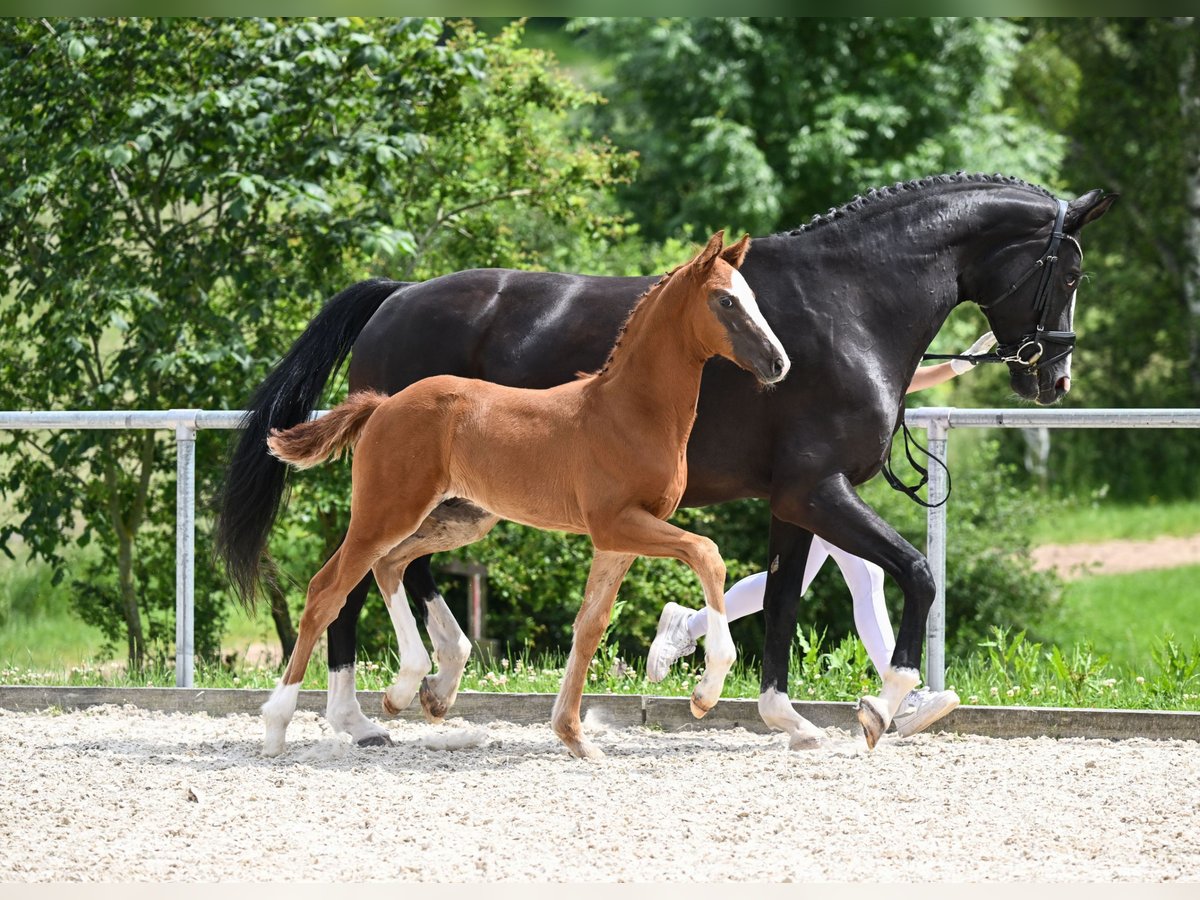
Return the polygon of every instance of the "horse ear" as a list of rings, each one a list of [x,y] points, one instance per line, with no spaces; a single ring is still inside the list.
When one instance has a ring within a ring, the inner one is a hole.
[[[693,265],[697,271],[702,270],[711,265],[721,251],[724,244],[724,232],[722,230],[717,232],[710,238],[705,247],[693,260]]]
[[[746,254],[749,248],[751,239],[749,234],[745,234],[738,242],[727,247],[721,252],[721,258],[731,265],[735,268],[740,268]]]
[[[1077,232],[1086,225],[1105,214],[1120,194],[1105,194],[1101,189],[1095,189],[1083,195],[1070,203],[1064,221],[1064,231],[1071,233]]]

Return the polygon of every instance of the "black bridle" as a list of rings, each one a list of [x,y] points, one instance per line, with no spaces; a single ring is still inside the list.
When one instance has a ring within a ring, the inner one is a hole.
[[[976,363],[991,362],[1017,364],[1036,371],[1039,365],[1048,366],[1073,352],[1077,334],[1072,331],[1047,331],[1046,325],[1050,316],[1049,302],[1055,265],[1058,260],[1058,249],[1065,235],[1063,229],[1068,202],[1058,198],[1058,208],[1049,244],[1044,254],[1014,283],[1002,294],[988,304],[979,304],[983,311],[991,310],[1010,297],[1036,273],[1040,271],[1041,275],[1033,302],[1033,311],[1040,315],[1035,330],[1026,333],[1011,344],[999,344],[993,352],[986,354],[924,354],[922,359],[962,359]],[[1047,360],[1043,359],[1046,344],[1055,344],[1066,348]]]

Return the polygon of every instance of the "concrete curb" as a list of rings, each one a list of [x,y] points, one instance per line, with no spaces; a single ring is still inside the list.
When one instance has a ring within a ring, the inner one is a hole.
[[[931,730],[1002,738],[1031,737],[1128,739],[1133,738],[1200,740],[1200,713],[1068,708],[963,706],[936,724]],[[131,705],[141,709],[218,715],[241,714],[257,715],[270,692],[266,690],[218,689],[0,686],[0,709],[31,713],[48,709],[77,710],[100,705]],[[754,700],[724,699],[702,721],[692,718],[687,698],[633,695],[587,695],[583,697],[582,711],[595,710],[610,727],[650,726],[673,732],[738,727],[757,733],[767,732]],[[472,722],[504,721],[520,724],[548,724],[555,695],[478,692],[461,692],[451,714]],[[858,732],[853,703],[794,702],[795,710],[819,727],[835,727]],[[322,713],[325,707],[325,691],[300,691],[298,708]],[[382,692],[361,691],[357,696],[369,716],[380,717]],[[408,721],[422,721],[420,706],[415,703],[397,718]]]

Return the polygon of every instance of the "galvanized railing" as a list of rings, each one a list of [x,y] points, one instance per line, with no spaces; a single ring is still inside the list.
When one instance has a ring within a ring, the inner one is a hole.
[[[0,430],[27,429],[83,430],[90,429],[133,429],[172,430],[175,434],[177,453],[176,540],[176,685],[191,688],[194,674],[195,464],[195,440],[198,429],[237,429],[244,415],[243,411],[207,411],[195,409],[176,409],[167,411],[96,411],[0,412]],[[951,428],[1032,427],[1065,428],[1200,428],[1200,409],[1096,409],[1088,410],[920,408],[906,412],[907,424],[927,431],[929,453],[948,461],[948,438]],[[945,584],[948,503],[929,509],[927,523],[927,551],[937,588],[927,627],[926,680],[933,689],[944,688]],[[928,502],[936,503],[946,497],[946,474],[936,465],[929,466]]]

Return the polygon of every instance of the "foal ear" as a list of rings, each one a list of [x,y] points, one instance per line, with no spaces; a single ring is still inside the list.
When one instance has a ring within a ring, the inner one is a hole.
[[[727,247],[721,252],[721,258],[731,265],[735,268],[739,269],[750,246],[751,238],[747,232],[738,242]]]
[[[704,248],[693,260],[693,265],[697,271],[701,271],[712,265],[718,255],[721,251],[724,244],[724,232],[722,230],[715,233],[709,240]]]
[[[1070,203],[1064,221],[1064,231],[1071,233],[1077,232],[1086,225],[1105,214],[1120,194],[1107,194],[1098,188],[1083,195]]]

